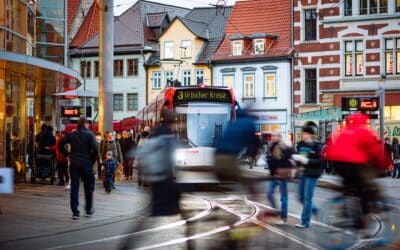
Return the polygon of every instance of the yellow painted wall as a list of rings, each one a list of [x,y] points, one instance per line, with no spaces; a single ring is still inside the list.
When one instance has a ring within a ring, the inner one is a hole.
[[[182,72],[185,70],[191,70],[191,85],[196,85],[196,79],[195,70],[204,70],[204,81],[206,85],[211,85],[211,70],[207,64],[193,65],[206,42],[195,35],[189,30],[186,27],[180,20],[176,19],[165,33],[159,38],[160,50],[160,62],[161,66],[149,66],[147,69],[147,99],[150,103],[156,96],[166,85],[165,72],[171,70],[174,74],[174,79],[177,79],[183,83],[183,77]],[[168,41],[173,41],[173,51],[174,57],[171,59],[179,61],[173,62],[166,62],[164,56],[164,44]],[[181,41],[191,40],[191,58],[181,58]],[[161,71],[161,89],[152,89],[152,78],[155,71]]]

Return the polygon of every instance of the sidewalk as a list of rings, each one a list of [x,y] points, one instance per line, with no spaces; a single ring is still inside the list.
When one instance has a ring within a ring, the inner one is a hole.
[[[110,195],[105,193],[101,183],[97,181],[94,196],[94,203],[95,215],[91,218],[85,218],[84,207],[83,185],[80,186],[80,204],[81,218],[76,221],[72,220],[72,215],[69,204],[69,191],[61,186],[53,186],[46,184],[17,184],[13,195],[0,195],[0,206],[3,213],[0,217],[0,244],[5,241],[11,241],[24,238],[36,237],[51,234],[57,234],[62,232],[92,227],[109,223],[115,221],[132,218],[143,215],[145,209],[148,205],[145,192],[132,183],[117,183],[117,190],[113,190]]]

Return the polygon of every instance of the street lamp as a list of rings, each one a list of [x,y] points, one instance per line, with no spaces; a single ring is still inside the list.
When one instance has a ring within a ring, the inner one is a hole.
[[[379,116],[380,138],[383,142],[384,140],[384,116],[385,98],[385,91],[384,84],[386,80],[386,75],[387,74],[383,73],[381,74],[381,78],[378,90],[379,92]]]

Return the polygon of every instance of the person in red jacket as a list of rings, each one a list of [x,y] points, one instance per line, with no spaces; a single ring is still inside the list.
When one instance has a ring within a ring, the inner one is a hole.
[[[374,132],[368,127],[368,117],[363,114],[351,114],[346,119],[346,124],[332,139],[325,152],[325,160],[329,160],[333,162],[335,172],[343,178],[343,184],[344,192],[353,194],[360,198],[361,208],[363,213],[358,220],[358,226],[365,227],[365,215],[369,213],[369,202],[379,200],[378,188],[373,180],[377,173],[385,168],[383,147],[382,144]]]
[[[59,144],[62,138],[62,135],[60,131],[56,131],[56,143],[55,147],[56,157],[56,166],[58,173],[59,181],[59,185],[63,186],[68,185],[69,181],[68,166],[68,160],[60,151],[58,147]]]

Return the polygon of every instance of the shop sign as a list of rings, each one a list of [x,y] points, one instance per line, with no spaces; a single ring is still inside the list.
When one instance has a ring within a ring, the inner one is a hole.
[[[287,122],[286,113],[286,111],[269,111],[263,112],[251,111],[250,113],[256,117],[256,123],[259,124],[283,124]]]
[[[386,125],[384,126],[385,132],[384,130],[385,136],[386,137],[400,137],[400,124],[394,125],[396,124],[388,124],[390,125]]]
[[[342,97],[342,110],[345,111],[375,111],[379,110],[379,97],[374,96],[360,97],[354,96],[356,97]]]

